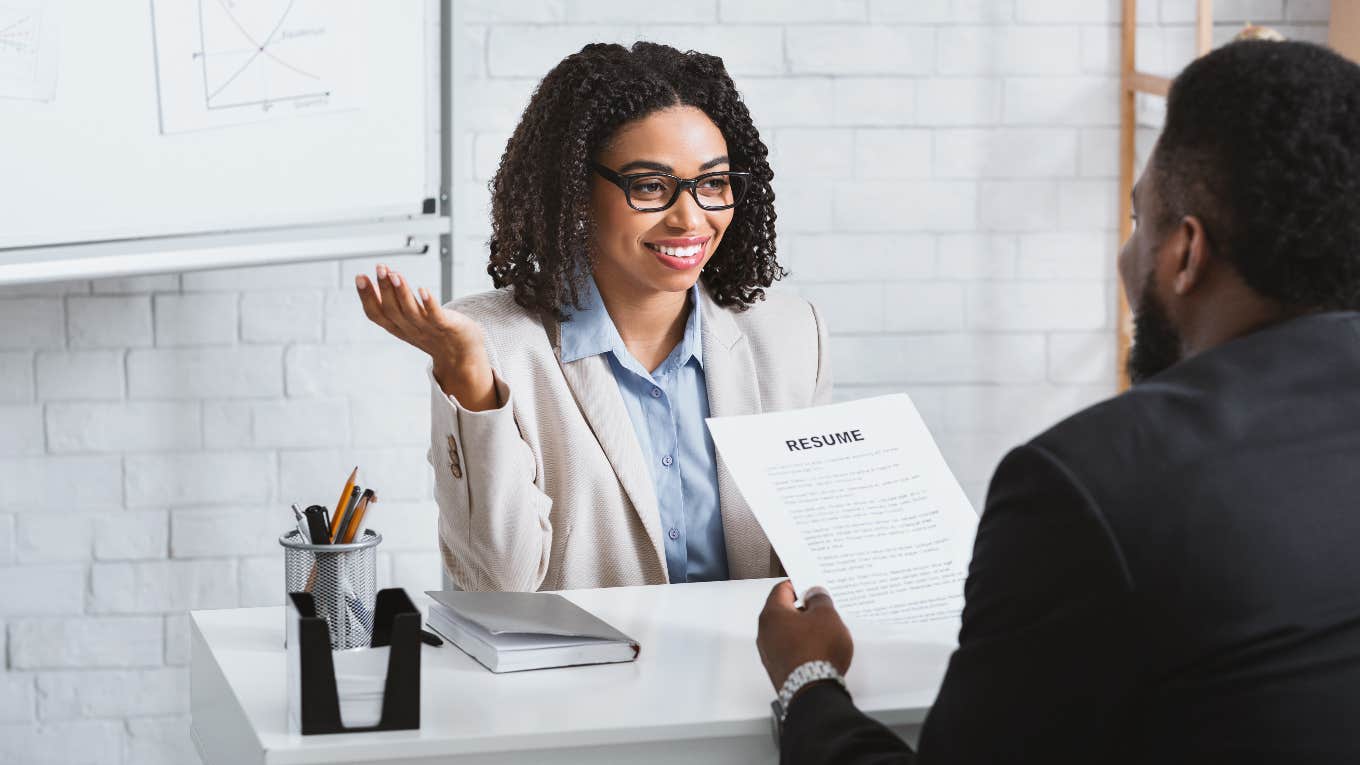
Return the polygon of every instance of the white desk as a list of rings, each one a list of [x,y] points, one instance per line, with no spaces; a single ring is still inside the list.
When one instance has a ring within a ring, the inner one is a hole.
[[[757,615],[775,579],[747,581],[573,591],[562,593],[640,641],[642,650],[637,662],[493,675],[449,643],[438,649],[423,645],[420,731],[302,736],[288,732],[282,607],[192,611],[191,731],[206,765],[313,763],[459,764],[644,762],[648,765],[671,763],[775,763],[777,756],[770,730],[771,689],[754,645]],[[912,739],[935,696],[952,647],[907,643],[858,631],[849,685],[860,707]],[[423,610],[430,601],[421,593],[409,593]]]

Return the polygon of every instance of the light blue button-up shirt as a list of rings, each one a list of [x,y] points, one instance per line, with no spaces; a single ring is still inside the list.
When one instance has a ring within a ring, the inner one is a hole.
[[[572,319],[561,324],[561,359],[565,364],[602,353],[607,356],[641,448],[651,470],[659,511],[670,583],[728,579],[728,565],[719,504],[714,446],[704,420],[710,415],[704,370],[698,285],[690,290],[690,313],[682,340],[657,368],[649,372],[626,348],[593,283],[590,279],[581,310],[565,309]]]

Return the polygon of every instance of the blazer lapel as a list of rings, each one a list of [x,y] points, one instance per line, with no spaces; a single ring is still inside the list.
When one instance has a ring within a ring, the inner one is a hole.
[[[705,289],[699,289],[702,305],[703,363],[711,416],[716,417],[753,414],[763,411],[756,375],[756,364],[749,344],[729,311],[715,304]],[[718,455],[717,473],[720,505],[731,579],[761,578],[776,574],[775,559],[766,536],[737,488],[720,455]]]
[[[544,322],[567,384],[627,495],[649,539],[664,577],[668,577],[657,500],[651,480],[651,472],[642,455],[642,450],[609,362],[602,353],[567,363],[561,363],[560,329],[558,322],[546,316]]]

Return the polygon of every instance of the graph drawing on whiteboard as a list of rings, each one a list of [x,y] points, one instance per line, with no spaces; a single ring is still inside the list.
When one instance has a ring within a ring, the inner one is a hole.
[[[168,133],[270,120],[281,116],[332,111],[353,105],[354,85],[348,61],[357,52],[349,44],[351,4],[332,0],[156,0],[153,6],[161,132]]]
[[[45,20],[42,5],[31,5],[26,7],[0,6],[0,98],[9,98],[50,102],[55,93],[56,77],[56,58],[55,21],[50,16]]]

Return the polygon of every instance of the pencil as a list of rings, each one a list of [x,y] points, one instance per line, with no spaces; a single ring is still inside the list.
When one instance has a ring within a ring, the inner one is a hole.
[[[348,525],[343,538],[343,543],[351,543],[362,528],[361,523],[367,509],[370,504],[376,501],[376,493],[372,490],[368,489],[364,493]]]
[[[363,493],[363,489],[359,486],[355,485],[352,490],[350,498],[339,522],[337,526],[336,535],[332,541],[338,543],[341,541]]]
[[[352,492],[354,488],[357,477],[357,465],[350,475],[343,489],[340,497],[336,505],[336,509],[331,518],[331,523],[330,532],[332,540],[336,539],[342,517],[349,504]]]

